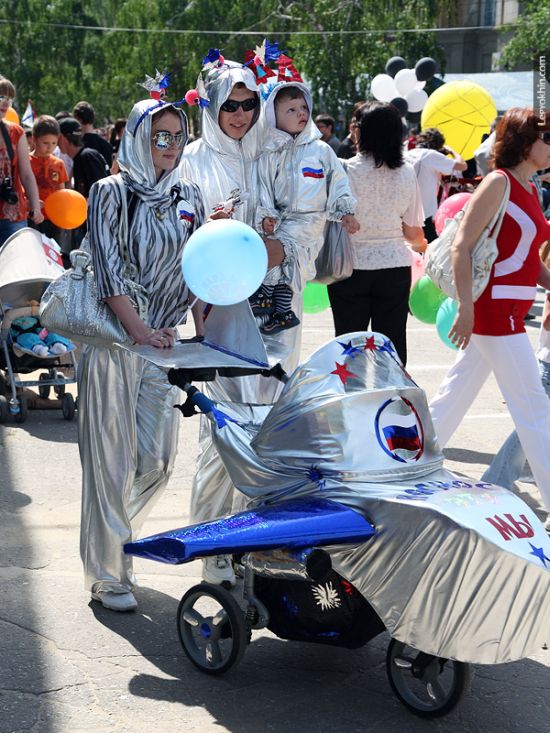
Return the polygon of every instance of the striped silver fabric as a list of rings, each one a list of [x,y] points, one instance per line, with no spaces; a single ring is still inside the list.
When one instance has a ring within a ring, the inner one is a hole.
[[[137,280],[149,292],[149,306],[148,325],[154,328],[173,326],[178,323],[185,309],[187,293],[180,267],[180,260],[184,245],[189,237],[204,220],[204,209],[201,196],[197,186],[181,181],[172,189],[173,205],[160,213],[138,196],[129,229],[129,249],[131,261],[136,265],[138,273]],[[123,265],[118,242],[118,222],[121,209],[121,196],[120,189],[112,177],[103,179],[92,187],[88,203],[89,246],[92,255],[98,289],[99,297],[104,298],[125,293],[123,285]],[[179,219],[177,209],[183,207],[193,217],[193,221]]]

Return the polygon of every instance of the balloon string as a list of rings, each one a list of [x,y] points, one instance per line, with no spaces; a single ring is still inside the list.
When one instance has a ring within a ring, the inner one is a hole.
[[[175,326],[175,327],[185,324],[188,313],[193,307],[197,302],[199,300],[198,296],[195,296],[194,300],[189,304],[189,302],[186,306],[182,316]]]

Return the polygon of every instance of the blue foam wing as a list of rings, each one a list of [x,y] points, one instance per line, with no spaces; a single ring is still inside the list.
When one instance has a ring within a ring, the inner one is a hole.
[[[377,532],[362,514],[335,501],[312,498],[292,500],[243,512],[224,518],[173,530],[125,544],[124,551],[129,554],[171,564],[181,564],[199,557],[280,548],[299,548],[364,542]]]

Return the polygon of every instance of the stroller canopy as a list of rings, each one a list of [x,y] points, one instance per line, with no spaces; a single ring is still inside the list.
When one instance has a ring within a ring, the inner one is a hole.
[[[44,291],[49,284],[63,273],[64,269],[59,255],[55,249],[44,241],[41,234],[36,230],[29,228],[24,228],[9,237],[0,249],[0,303],[5,310],[24,307],[28,305],[33,301],[39,302]]]

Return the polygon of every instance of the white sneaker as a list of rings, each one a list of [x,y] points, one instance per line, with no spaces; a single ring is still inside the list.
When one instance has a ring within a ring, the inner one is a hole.
[[[209,583],[219,585],[227,581],[233,587],[236,583],[236,579],[232,564],[232,559],[230,555],[218,555],[204,558],[203,563],[202,576],[203,580]]]
[[[101,602],[104,608],[115,611],[124,612],[132,611],[136,610],[138,605],[134,595],[130,592],[116,593],[112,591],[98,591],[91,593],[92,600]]]

